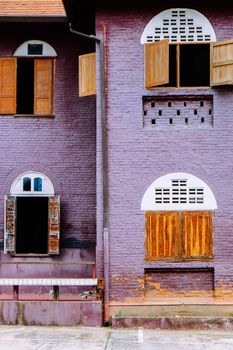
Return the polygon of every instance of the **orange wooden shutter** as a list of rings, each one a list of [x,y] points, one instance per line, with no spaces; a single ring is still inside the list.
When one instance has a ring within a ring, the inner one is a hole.
[[[206,212],[183,212],[182,215],[182,254],[183,258],[212,258],[213,254],[213,212]]]
[[[5,221],[4,240],[4,253],[11,253],[11,254],[15,253],[15,249],[16,241],[15,237],[16,233],[16,197],[9,196],[5,196],[5,214],[4,212],[5,217]]]
[[[48,254],[52,255],[56,255],[59,254],[59,250],[60,230],[60,197],[58,196],[52,196],[54,197],[49,197],[48,208],[49,213],[48,232]]]
[[[145,88],[151,88],[169,83],[169,40],[163,40],[153,43],[145,44]]]
[[[54,60],[52,59],[35,59],[34,76],[34,114],[41,115],[51,115],[53,112],[53,90]]]
[[[85,96],[92,95],[96,94],[96,55],[95,53],[92,53],[80,56],[79,57],[79,96]]]
[[[211,51],[210,72],[210,76],[211,86],[226,85],[233,85],[233,40],[227,40],[227,41],[212,43],[211,46]]]
[[[165,258],[179,258],[181,253],[180,249],[181,245],[180,239],[181,223],[181,216],[179,212],[151,212],[147,211],[146,214],[146,260],[161,260]]]
[[[17,63],[16,58],[0,58],[0,114],[15,114],[16,112],[16,65]]]

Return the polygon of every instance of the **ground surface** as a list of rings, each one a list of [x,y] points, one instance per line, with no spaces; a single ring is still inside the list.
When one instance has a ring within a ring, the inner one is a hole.
[[[94,328],[72,327],[49,327],[15,326],[0,326],[0,350],[94,350],[152,350],[219,350],[233,350],[233,332],[199,331],[180,331],[134,330],[113,330],[109,328]]]

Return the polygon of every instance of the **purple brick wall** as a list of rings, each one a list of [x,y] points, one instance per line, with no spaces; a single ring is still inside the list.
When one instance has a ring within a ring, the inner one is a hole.
[[[39,171],[47,175],[54,184],[56,194],[61,195],[61,240],[71,240],[89,245],[89,248],[77,249],[62,249],[59,257],[40,259],[42,261],[50,261],[59,260],[70,261],[95,260],[96,223],[95,214],[96,199],[95,162],[95,97],[78,98],[78,55],[95,50],[87,41],[80,39],[69,33],[68,24],[29,24],[24,23],[12,24],[1,23],[0,29],[3,34],[0,40],[0,57],[11,57],[14,50],[25,41],[33,39],[44,40],[54,47],[58,55],[56,61],[54,91],[54,118],[32,117],[17,118],[12,115],[1,115],[0,120],[0,157],[1,161],[0,174],[0,241],[3,242],[3,196],[9,193],[11,184],[18,175],[29,170]],[[14,275],[20,273],[21,277],[26,276],[56,274],[54,267],[35,267],[21,267],[19,272],[14,267],[10,269],[1,267],[2,275]],[[1,260],[21,260],[5,255],[1,251]],[[68,272],[72,271],[72,276],[77,276],[78,266],[73,266]],[[60,275],[67,276],[67,267],[59,270]],[[81,269],[86,275],[90,275],[90,269],[85,266]]]
[[[202,89],[191,88],[187,89],[166,89],[162,88],[149,90],[144,89],[144,50],[140,42],[142,32],[149,20],[161,11],[173,7],[181,7],[180,3],[158,2],[145,5],[145,9],[136,4],[131,7],[111,8],[99,6],[97,10],[97,34],[102,38],[104,25],[106,30],[107,111],[108,160],[109,172],[109,200],[110,274],[110,297],[112,301],[142,295],[144,284],[144,268],[190,267],[199,268],[214,267],[215,288],[233,286],[233,267],[231,263],[233,256],[233,237],[231,233],[233,224],[232,208],[233,178],[232,174],[233,150],[231,119],[233,104],[232,86]],[[157,178],[171,172],[187,172],[200,178],[208,184],[215,195],[218,205],[215,215],[214,250],[215,258],[213,263],[196,262],[183,264],[146,263],[144,259],[145,249],[144,214],[140,209],[141,200],[146,189]],[[186,128],[168,129],[143,128],[142,103],[142,96],[168,96],[171,95],[213,95],[214,126],[203,129],[192,129]],[[201,2],[189,3],[189,7],[198,10],[208,18],[214,27],[218,41],[233,38],[232,12],[221,3],[221,9],[209,4],[203,8]],[[104,254],[101,250],[101,232],[99,231],[99,255]],[[101,210],[98,210],[98,217],[101,223]]]
[[[165,294],[171,292],[191,292],[195,291],[197,293],[201,291],[213,291],[214,283],[214,276],[212,268],[208,270],[206,269],[171,269],[158,270],[146,271],[145,276],[145,293],[150,292],[154,294]]]

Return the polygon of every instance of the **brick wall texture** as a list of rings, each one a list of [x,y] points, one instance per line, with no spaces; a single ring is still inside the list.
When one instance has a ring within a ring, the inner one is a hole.
[[[104,25],[106,29],[107,115],[108,160],[109,174],[109,222],[110,256],[110,297],[111,301],[128,297],[134,297],[142,293],[145,268],[190,267],[199,268],[214,267],[214,283],[215,289],[233,287],[233,237],[232,233],[233,221],[232,211],[233,207],[233,134],[231,126],[233,103],[233,90],[231,86],[214,88],[167,89],[163,88],[148,90],[144,89],[144,49],[140,42],[141,35],[148,21],[161,11],[173,7],[181,7],[179,3],[161,2],[138,5],[128,7],[123,5],[119,8],[97,6],[97,35],[103,36]],[[197,262],[182,264],[146,263],[144,259],[145,221],[144,213],[139,209],[144,192],[154,180],[161,176],[173,172],[186,172],[197,176],[209,185],[215,195],[218,206],[214,216],[214,259],[212,263]],[[213,95],[213,127],[191,129],[186,127],[157,129],[153,128],[143,128],[142,96],[169,96],[171,95]],[[200,1],[189,3],[189,7],[195,9],[204,14],[213,25],[218,41],[233,38],[233,30],[232,26],[233,12],[222,3],[220,7],[207,2],[205,6]],[[102,214],[99,209],[98,218]]]
[[[11,57],[16,48],[25,41],[33,39],[43,40],[49,43],[57,52],[55,67],[54,98],[54,117],[16,117],[12,115],[2,115],[0,119],[0,157],[1,161],[0,174],[0,240],[3,241],[4,217],[4,209],[3,196],[9,194],[11,184],[16,177],[22,173],[31,170],[41,172],[48,176],[54,185],[55,191],[61,198],[61,240],[85,241],[91,245],[95,245],[96,233],[95,204],[96,206],[95,161],[95,97],[78,98],[78,55],[93,51],[93,49],[87,41],[80,39],[69,33],[68,24],[34,24],[25,23],[11,24],[1,23],[0,28],[5,34],[0,39],[0,57]],[[93,260],[95,256],[94,248],[81,250],[64,249],[58,259],[79,260]],[[3,260],[8,258],[1,253]]]

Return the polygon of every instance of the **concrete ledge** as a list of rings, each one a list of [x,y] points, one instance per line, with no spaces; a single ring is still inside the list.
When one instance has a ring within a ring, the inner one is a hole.
[[[41,325],[45,326],[49,325],[70,326],[82,325],[85,326],[102,326],[102,301],[77,301],[73,302],[57,301],[24,301],[26,302],[18,301],[5,301],[0,303],[0,324],[37,325]]]
[[[233,330],[233,317],[201,317],[189,316],[181,317],[183,316],[171,317],[146,317],[124,316],[120,317],[112,316],[112,328],[137,328],[154,329],[173,330],[177,330],[181,329],[186,330],[190,330],[194,329],[199,330]]]

